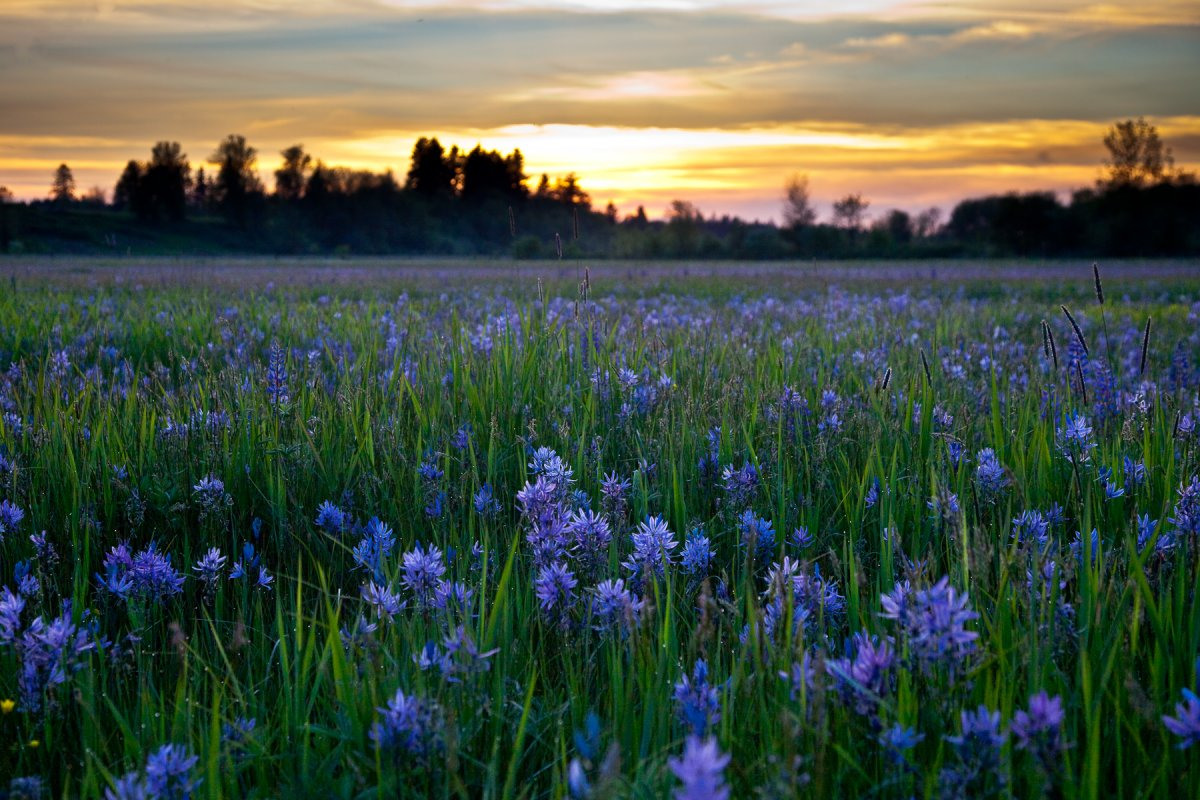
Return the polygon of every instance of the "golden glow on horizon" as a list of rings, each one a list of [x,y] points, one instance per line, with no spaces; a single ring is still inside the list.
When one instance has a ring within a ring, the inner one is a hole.
[[[477,144],[506,153],[521,149],[532,186],[542,172],[554,177],[574,170],[598,207],[612,199],[625,212],[642,203],[653,217],[660,215],[672,198],[688,199],[705,211],[730,200],[762,210],[761,217],[777,215],[783,180],[794,172],[808,173],[814,196],[826,202],[848,191],[862,191],[878,210],[895,205],[913,207],[978,193],[1044,189],[1063,190],[1091,185],[1100,173],[1104,124],[1079,121],[1024,120],[910,129],[885,129],[859,125],[775,126],[742,130],[700,130],[574,125],[513,125],[491,130],[410,131],[347,141],[312,141],[306,149],[327,164],[405,174],[413,142],[421,135],[436,135],[444,145],[469,149]],[[55,138],[32,142],[39,155],[18,155],[19,137],[0,136],[0,175],[28,175],[31,179],[7,184],[18,197],[29,199],[45,197],[53,169],[65,159],[73,167],[81,193],[94,184],[110,189],[129,155],[64,158],[57,154],[65,143],[85,152],[87,141],[114,153],[122,151],[114,140]],[[1185,137],[1200,139],[1200,115],[1155,120],[1166,142]],[[260,150],[260,170],[268,187],[281,146],[252,141]],[[1198,164],[1180,157],[1178,166],[1195,170]],[[208,166],[193,156],[193,167]]]

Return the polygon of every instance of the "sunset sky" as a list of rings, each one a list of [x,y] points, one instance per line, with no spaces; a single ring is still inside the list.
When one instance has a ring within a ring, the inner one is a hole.
[[[177,140],[198,167],[227,133],[242,133],[259,152],[264,179],[278,166],[278,151],[297,142],[328,164],[405,172],[415,138],[435,134],[443,143],[523,151],[530,176],[577,171],[597,206],[613,200],[624,214],[640,203],[655,217],[676,197],[692,200],[703,212],[778,219],[786,176],[805,172],[821,209],[850,190],[864,193],[873,210],[949,207],[964,196],[1014,189],[1068,189],[1093,183],[1100,171],[1103,132],[1117,119],[1143,115],[1155,123],[1181,166],[1195,170],[1200,161],[1200,4],[1193,0],[1100,5],[1069,0],[967,2],[639,0],[283,0],[84,2],[74,0],[0,0],[0,182],[22,199],[45,197],[56,165],[70,164],[81,191],[95,185],[110,189],[128,158],[146,159],[155,140]]]

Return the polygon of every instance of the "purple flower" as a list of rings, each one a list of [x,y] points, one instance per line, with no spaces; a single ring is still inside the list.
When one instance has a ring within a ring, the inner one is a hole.
[[[288,389],[288,375],[286,367],[286,351],[282,348],[277,340],[273,340],[270,347],[268,366],[266,377],[266,393],[272,405],[278,406],[287,404],[289,400]]]
[[[384,558],[391,555],[396,543],[395,535],[388,525],[374,516],[367,524],[360,540],[352,551],[352,556],[357,566],[368,571],[378,580],[382,580],[382,568]]]
[[[490,484],[484,484],[473,496],[473,506],[477,514],[486,517],[492,517],[498,515],[501,509],[499,501],[495,498],[493,489]]]
[[[1175,526],[1178,533],[1185,537],[1200,534],[1200,475],[1192,478],[1189,484],[1179,487],[1178,492],[1179,497],[1173,510],[1173,516],[1167,520]]]
[[[349,517],[344,511],[327,499],[318,506],[315,524],[320,528],[331,534],[337,533],[343,530],[349,523]]]
[[[575,599],[574,590],[578,582],[573,573],[561,562],[555,562],[541,569],[535,581],[534,588],[542,612],[554,619],[565,622]]]
[[[728,800],[729,790],[724,781],[723,772],[730,759],[730,755],[722,753],[714,737],[703,740],[695,736],[689,736],[686,741],[682,757],[668,759],[668,766],[672,772],[683,785],[674,791],[674,800]]]
[[[919,733],[913,728],[907,728],[897,723],[879,735],[879,741],[891,761],[896,764],[907,764],[907,752],[912,749],[925,738],[923,734]]]
[[[372,725],[369,737],[380,750],[392,752],[399,756],[407,756],[422,760],[441,750],[443,743],[440,727],[440,710],[436,704],[412,695],[407,695],[399,688],[387,705],[376,709],[381,718]]]
[[[216,517],[232,505],[232,497],[226,493],[224,483],[214,476],[207,476],[199,481],[192,489],[200,509],[202,518]]]
[[[691,533],[685,542],[681,555],[681,565],[684,572],[695,579],[708,576],[714,555],[709,538],[705,535],[702,528],[696,527]]]
[[[1066,418],[1056,433],[1057,442],[1060,452],[1070,459],[1086,463],[1090,458],[1091,451],[1097,446],[1093,436],[1093,430],[1086,418],[1081,415],[1072,415]]]
[[[738,527],[742,544],[760,567],[770,562],[775,554],[775,532],[771,523],[765,519],[757,516],[753,511],[746,510],[739,518]]]
[[[881,595],[882,617],[898,621],[901,632],[908,641],[910,651],[924,669],[941,663],[955,669],[974,651],[978,633],[966,629],[964,624],[980,616],[970,609],[968,594],[959,592],[948,584],[948,577],[944,577],[931,587],[914,593],[908,583],[897,583],[892,593]]]
[[[993,501],[1008,484],[1008,478],[993,449],[985,448],[978,453],[976,457],[977,465],[975,473],[976,484],[982,497],[987,501]]]
[[[1167,730],[1182,739],[1176,746],[1180,749],[1186,749],[1195,744],[1200,744],[1200,697],[1186,688],[1181,690],[1185,702],[1177,703],[1175,707],[1176,717],[1162,715],[1162,721]]]
[[[210,585],[218,580],[227,560],[217,547],[212,547],[196,563],[193,568],[200,580]]]
[[[26,514],[23,510],[8,500],[4,500],[0,502],[0,542],[3,542],[3,536],[8,533],[13,533]]]
[[[628,633],[638,626],[643,603],[634,597],[622,579],[603,581],[592,588],[591,613],[595,628],[601,631],[611,628],[619,628]]]
[[[1044,690],[1029,698],[1028,710],[1017,710],[1010,727],[1011,735],[1015,738],[1017,749],[1033,751],[1043,765],[1049,765],[1051,757],[1065,749],[1061,737],[1061,727],[1065,717],[1061,696],[1050,697]]]
[[[187,800],[200,784],[200,780],[192,776],[192,771],[198,762],[198,757],[190,754],[188,749],[180,745],[166,744],[148,757],[144,770],[128,773],[104,793],[107,800]]]
[[[387,618],[389,623],[405,608],[406,604],[398,595],[390,591],[387,586],[382,586],[372,581],[365,584],[361,587],[361,596],[363,601],[374,609],[376,617],[380,619]]]
[[[644,574],[663,577],[665,567],[673,562],[673,553],[678,544],[674,534],[660,516],[650,516],[638,526],[637,530],[631,534],[634,551],[623,564],[629,570],[639,578]]]
[[[612,533],[608,520],[601,514],[585,509],[580,509],[571,515],[566,524],[567,532],[574,554],[587,570],[597,570],[608,558],[608,552],[612,539]]]
[[[185,576],[172,568],[170,555],[158,552],[156,543],[151,542],[146,548],[132,555],[126,542],[113,547],[103,562],[105,572],[103,576],[97,576],[101,585],[114,595],[125,600],[135,599],[153,603],[160,602],[182,592]]]
[[[1000,771],[1000,754],[1006,737],[1000,728],[1000,714],[981,705],[974,711],[961,711],[961,735],[943,737],[951,746],[957,763],[943,769],[939,777],[943,796],[964,797],[980,797],[993,795],[1004,783],[1004,778]]]
[[[811,546],[814,540],[807,527],[801,526],[793,530],[790,539],[790,543],[798,550],[803,550]]]
[[[855,648],[854,659],[845,658],[826,661],[826,670],[834,678],[840,695],[856,713],[874,719],[877,715],[879,702],[890,692],[894,681],[895,654],[890,643],[868,635],[862,631],[852,637]]]
[[[674,686],[674,695],[677,714],[681,722],[688,727],[690,734],[699,737],[705,736],[711,727],[720,721],[719,687],[710,685],[708,681],[707,664],[702,658],[695,662],[691,679],[685,672]]]
[[[738,469],[728,465],[722,472],[722,478],[725,503],[734,510],[746,507],[751,501],[759,485],[759,473],[752,463],[748,462]]]
[[[414,549],[403,554],[403,574],[401,579],[405,587],[409,589],[421,604],[425,604],[431,599],[439,581],[446,570],[441,551],[436,545],[430,545],[426,550],[418,543]]]

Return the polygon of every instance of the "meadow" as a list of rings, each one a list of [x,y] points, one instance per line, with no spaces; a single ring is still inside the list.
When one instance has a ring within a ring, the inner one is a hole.
[[[0,261],[0,797],[170,798],[433,797],[457,798],[1200,797],[1200,433],[1200,270],[1195,263],[1091,264],[642,265],[332,262],[29,261]]]

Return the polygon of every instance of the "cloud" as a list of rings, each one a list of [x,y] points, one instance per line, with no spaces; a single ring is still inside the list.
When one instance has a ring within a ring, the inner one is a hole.
[[[686,189],[701,203],[758,193],[774,205],[782,169],[819,170],[825,184],[874,191],[874,181],[932,186],[922,175],[936,175],[945,196],[983,185],[990,168],[993,187],[1092,180],[1102,128],[1115,119],[1144,114],[1162,123],[1200,107],[1193,76],[1200,73],[1200,25],[1194,3],[1160,2],[1139,6],[1139,13],[1067,0],[1050,0],[1038,6],[998,0],[945,4],[925,2],[858,2],[837,5],[795,2],[488,0],[458,4],[356,0],[239,0],[231,3],[8,0],[0,8],[0,182],[42,196],[52,166],[69,159],[82,185],[111,184],[127,158],[145,158],[156,139],[180,140],[198,164],[228,132],[244,133],[270,163],[278,150],[300,140],[326,161],[403,171],[415,137],[437,132],[463,145],[521,146],[531,164],[552,172],[579,170],[586,182],[625,197]],[[1200,144],[1192,127],[1162,127],[1181,164],[1196,163]]]

